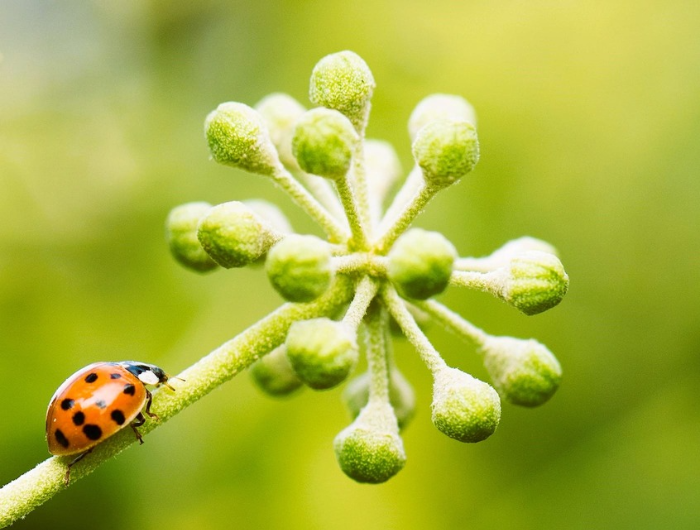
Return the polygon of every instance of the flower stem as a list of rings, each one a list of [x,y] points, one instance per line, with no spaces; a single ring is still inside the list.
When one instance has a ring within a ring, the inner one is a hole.
[[[313,197],[317,199],[320,204],[328,210],[328,211],[335,219],[344,221],[345,217],[343,208],[330,182],[325,178],[305,173],[301,169],[293,173],[294,177],[304,185]]]
[[[364,276],[357,287],[354,298],[343,319],[343,322],[356,333],[363,318],[366,313],[369,306],[378,291],[378,284],[368,276]]]
[[[150,420],[138,430],[145,435],[237,374],[256,360],[283,342],[290,326],[295,321],[323,316],[333,312],[349,301],[352,292],[351,282],[342,276],[330,290],[316,301],[304,304],[285,304],[269,315],[203,358],[180,374],[185,381],[176,383],[176,392],[161,388],[153,393],[152,411],[158,415],[158,419]],[[64,479],[67,465],[74,457],[51,457],[17,479],[0,489],[0,529],[22,518],[65,488]],[[124,429],[96,446],[94,450],[71,469],[71,484],[91,473],[107,460],[134,444],[136,439],[131,429]]]
[[[370,306],[367,315],[366,353],[371,377],[369,389],[369,401],[389,402],[389,391],[388,352],[386,342],[386,329],[388,325],[388,319],[386,309],[379,304],[375,303]]]
[[[353,183],[350,182],[349,175],[345,177],[335,180],[336,187],[345,211],[352,235],[352,240],[348,246],[357,250],[367,250],[368,246],[367,237],[358,202],[358,197],[353,189]]]
[[[448,366],[419,327],[407,308],[405,304],[392,285],[385,283],[381,291],[381,296],[390,314],[396,321],[404,334],[417,350],[422,359],[431,371],[434,374]]]
[[[426,301],[417,301],[411,302],[417,307],[428,314],[446,329],[466,341],[481,346],[483,345],[489,336],[484,331],[465,320],[465,319],[442,304],[434,300],[428,300]]]
[[[328,236],[331,243],[340,243],[348,240],[348,234],[345,228],[319,203],[317,199],[293,177],[290,172],[281,165],[276,170],[272,177],[276,183],[280,185],[303,210],[318,223]]]
[[[406,205],[404,209],[392,223],[381,235],[375,246],[377,252],[381,254],[386,253],[399,236],[406,231],[415,218],[440,189],[438,188],[424,184],[417,191]]]

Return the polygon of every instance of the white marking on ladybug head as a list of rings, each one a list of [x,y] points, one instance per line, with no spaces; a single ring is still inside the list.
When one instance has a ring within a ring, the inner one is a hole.
[[[158,376],[151,370],[148,370],[143,372],[138,375],[139,380],[145,384],[156,385],[160,383]]]

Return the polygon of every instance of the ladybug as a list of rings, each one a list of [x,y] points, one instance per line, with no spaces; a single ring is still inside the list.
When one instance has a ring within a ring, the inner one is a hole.
[[[145,385],[164,386],[174,390],[168,383],[169,376],[160,368],[151,364],[132,361],[117,362],[99,362],[86,366],[68,378],[54,394],[48,406],[46,422],[46,437],[50,454],[61,456],[78,455],[68,465],[64,483],[69,484],[71,467],[92,451],[95,446],[128,425],[132,428],[139,442],[144,443],[137,428],[146,422],[143,412],[145,403],[145,413],[150,417],[157,419],[157,415],[150,412],[152,395]]]

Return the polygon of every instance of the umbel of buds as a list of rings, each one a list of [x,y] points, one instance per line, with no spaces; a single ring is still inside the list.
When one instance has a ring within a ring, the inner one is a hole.
[[[341,471],[358,482],[376,484],[390,479],[405,466],[406,456],[401,434],[415,415],[415,395],[393,360],[390,327],[398,329],[414,347],[433,377],[432,421],[439,431],[459,442],[478,443],[495,433],[501,417],[501,401],[525,407],[539,406],[553,397],[563,377],[559,361],[537,340],[491,336],[432,298],[454,285],[487,292],[527,315],[537,315],[561,303],[570,282],[553,245],[531,237],[518,238],[485,257],[460,257],[454,245],[441,233],[411,227],[415,219],[437,193],[452,187],[476,168],[480,154],[476,114],[471,104],[459,95],[433,94],[418,102],[407,124],[415,164],[393,197],[387,197],[402,175],[399,159],[389,143],[364,137],[376,82],[364,59],[349,50],[323,57],[312,71],[308,98],[315,107],[309,110],[289,95],[274,92],[252,107],[238,102],[221,103],[205,120],[205,135],[214,162],[274,180],[320,227],[326,238],[295,233],[279,208],[264,201],[232,201],[213,206],[200,201],[174,207],[166,222],[167,241],[174,257],[182,266],[201,273],[263,263],[272,287],[288,304],[266,318],[274,333],[255,350],[266,353],[251,366],[251,375],[261,390],[272,396],[290,396],[305,387],[324,391],[346,383],[363,355],[369,369],[346,384],[342,395],[353,420],[335,438],[334,449]],[[483,361],[491,383],[447,365],[424,332],[426,319],[436,322],[470,344]]]

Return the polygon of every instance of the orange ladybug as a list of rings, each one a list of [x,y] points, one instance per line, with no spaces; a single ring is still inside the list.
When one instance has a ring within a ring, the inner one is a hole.
[[[142,445],[143,441],[137,428],[146,422],[143,412],[145,403],[145,413],[151,417],[158,418],[150,411],[152,395],[145,385],[164,386],[174,390],[168,383],[169,376],[160,368],[154,365],[132,361],[117,362],[98,362],[81,369],[66,380],[53,395],[47,410],[46,427],[46,437],[50,454],[59,456],[78,455],[67,467],[65,482],[69,483],[71,467],[90,452],[99,443],[129,425]]]

